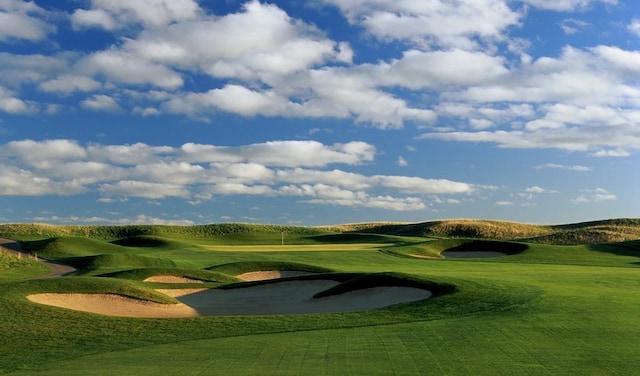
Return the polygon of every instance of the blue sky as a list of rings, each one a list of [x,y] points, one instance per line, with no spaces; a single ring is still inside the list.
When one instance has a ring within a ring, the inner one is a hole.
[[[37,222],[60,224],[98,224],[250,222],[313,225],[377,221],[413,222],[447,218],[481,218],[536,223],[564,223],[640,215],[640,3],[629,0],[417,0],[207,1],[185,0],[40,0],[32,1],[0,0],[0,223]]]

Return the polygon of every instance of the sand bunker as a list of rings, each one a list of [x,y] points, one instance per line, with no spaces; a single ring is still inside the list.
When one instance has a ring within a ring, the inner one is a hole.
[[[313,295],[337,285],[337,282],[329,280],[307,280],[305,281],[284,281],[254,286],[230,289],[162,289],[156,290],[178,299],[181,304],[160,304],[108,294],[38,294],[27,296],[33,302],[71,309],[113,316],[157,318],[211,316],[256,315],[318,313],[361,311],[380,308],[400,303],[425,299],[431,296],[431,292],[423,289],[392,286],[386,286],[363,289],[314,300]]]
[[[502,252],[492,251],[445,251],[440,253],[447,258],[487,258],[507,256],[508,255]]]
[[[170,283],[204,283],[204,281],[196,279],[181,276],[165,275],[156,275],[158,276],[153,276],[145,279],[143,282],[149,282]]]
[[[111,316],[128,317],[165,318],[190,317],[198,316],[198,313],[192,308],[184,304],[162,304],[110,294],[86,294],[46,293],[42,294],[29,295],[27,298],[34,302],[47,305],[81,311]]]
[[[263,271],[256,271],[244,273],[236,276],[239,279],[243,281],[259,281],[275,279],[302,276],[312,275],[316,273],[297,270],[267,270]]]

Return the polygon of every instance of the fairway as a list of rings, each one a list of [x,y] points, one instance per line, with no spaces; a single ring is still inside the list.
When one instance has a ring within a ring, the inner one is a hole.
[[[356,243],[354,244],[321,244],[273,245],[199,245],[199,247],[206,250],[226,252],[294,252],[299,251],[303,252],[320,251],[349,251],[362,250],[381,249],[379,248],[392,245],[394,243]]]
[[[67,375],[71,372],[86,375],[125,374],[148,375],[167,374],[312,375],[325,374],[468,375],[635,374],[640,367],[640,322],[637,314],[640,310],[640,244],[637,239],[603,244],[542,244],[521,239],[510,240],[443,238],[377,233],[372,243],[372,233],[301,234],[283,249],[275,232],[255,226],[249,244],[222,244],[224,238],[188,235],[189,229],[161,229],[165,233],[134,238],[114,235],[110,238],[69,236],[70,228],[60,228],[60,235],[37,238],[35,229],[14,229],[0,226],[0,236],[18,239],[26,252],[73,265],[78,271],[72,275],[42,279],[48,272],[41,262],[4,252],[0,253],[1,314],[0,335],[7,340],[0,344],[0,373],[19,375]],[[239,302],[254,302],[254,311],[214,316],[196,314],[161,318],[114,317],[113,312],[90,313],[32,302],[27,296],[50,296],[58,294],[84,298],[99,295],[155,306],[174,307],[190,300],[196,310],[238,309]],[[382,293],[388,289],[396,298],[404,288],[427,292],[404,301],[391,301],[346,312],[307,310],[323,301],[345,305],[377,301],[371,290]],[[446,258],[446,250],[462,250],[492,257]],[[291,300],[298,294],[314,296],[301,298],[302,309],[288,311],[274,308],[295,306]],[[262,301],[264,292],[273,293],[279,288],[282,295]],[[258,276],[245,283],[237,277],[259,272]],[[221,305],[198,306],[214,300]],[[295,286],[306,286],[307,291],[293,290]],[[413,257],[420,253],[437,257]]]

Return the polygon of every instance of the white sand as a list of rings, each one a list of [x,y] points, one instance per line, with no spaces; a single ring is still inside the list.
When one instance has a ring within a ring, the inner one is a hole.
[[[296,270],[266,270],[264,271],[256,271],[244,273],[236,276],[239,279],[243,281],[258,281],[292,277],[312,275],[316,273]]]
[[[386,286],[364,289],[319,299],[313,299],[313,295],[339,284],[330,280],[309,280],[307,281],[282,281],[261,285],[224,290],[220,289],[164,289],[158,291],[177,298],[181,303],[176,305],[154,303],[108,294],[38,294],[27,296],[33,302],[106,315],[133,317],[179,317],[290,314],[362,311],[380,308],[404,302],[422,300],[431,296],[431,291],[415,288]]]
[[[186,277],[169,275],[156,275],[158,276],[153,276],[145,279],[143,282],[150,282],[171,283],[204,283],[204,281],[196,279]]]

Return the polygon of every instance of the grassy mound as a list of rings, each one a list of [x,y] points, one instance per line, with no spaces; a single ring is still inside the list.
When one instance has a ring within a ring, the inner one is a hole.
[[[41,240],[22,241],[21,244],[24,250],[44,258],[53,260],[71,257],[77,257],[104,254],[113,254],[122,253],[123,249],[116,245],[97,240],[87,238],[66,236],[64,237],[54,237]]]
[[[242,261],[218,265],[207,268],[207,270],[215,272],[222,273],[233,276],[249,272],[269,270],[292,270],[316,273],[325,273],[332,272],[332,270],[322,267],[301,263],[281,261]]]
[[[162,268],[175,268],[176,264],[172,260],[129,254],[106,254],[102,255],[66,258],[58,260],[64,263],[79,269],[79,274],[86,274],[100,270],[142,268],[149,268],[153,267]]]
[[[164,248],[171,245],[174,242],[155,236],[136,236],[134,237],[129,237],[120,239],[110,242],[110,243],[126,247],[159,248]]]
[[[438,240],[430,241],[413,244],[405,244],[381,249],[381,252],[397,256],[410,257],[443,258],[443,252],[483,252],[490,251],[503,253],[507,255],[513,255],[518,254],[524,251],[529,247],[525,244],[512,242],[486,240],[464,239],[442,239]]]
[[[97,276],[142,281],[150,277],[161,275],[167,275],[179,277],[185,277],[210,282],[228,283],[237,281],[237,279],[226,274],[205,270],[201,270],[174,268],[151,267],[149,268],[140,268],[123,271],[114,272],[97,275]]]

